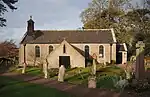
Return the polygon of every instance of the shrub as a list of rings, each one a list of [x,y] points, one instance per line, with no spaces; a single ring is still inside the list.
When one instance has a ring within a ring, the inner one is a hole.
[[[150,84],[148,82],[138,81],[138,84],[134,87],[136,88],[133,87],[137,93],[146,92],[144,91],[149,91],[150,89]]]
[[[111,60],[111,64],[116,64],[116,61],[115,60]]]
[[[114,89],[115,88],[114,84],[114,80],[117,80],[118,82],[118,77],[116,76],[104,76],[106,75],[102,76],[98,78],[97,79],[97,88],[103,88]]]
[[[128,84],[128,80],[124,79],[123,80],[121,79],[117,81],[117,84],[116,82],[114,83],[116,90],[120,91],[121,93],[123,91],[126,86],[128,86],[129,82]]]
[[[147,68],[147,70],[150,70],[150,68]]]
[[[111,63],[107,62],[106,63],[107,66],[111,65]]]
[[[52,68],[48,70],[48,73],[50,78],[58,75],[59,71],[59,69],[57,68]]]

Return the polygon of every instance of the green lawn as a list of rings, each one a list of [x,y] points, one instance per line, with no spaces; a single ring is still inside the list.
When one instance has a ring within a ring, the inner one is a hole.
[[[57,90],[52,88],[45,87],[41,85],[39,85],[28,83],[18,81],[11,78],[5,77],[1,77],[0,75],[0,97],[74,97],[72,96],[71,96],[68,94]]]
[[[26,70],[26,74],[36,75],[40,76],[41,75],[42,77],[43,73],[40,68],[36,67],[27,67]],[[18,69],[15,69],[11,72],[21,73],[22,71],[22,69],[20,68],[16,68]]]
[[[112,79],[110,77],[114,78],[112,77],[115,75],[120,76],[124,76],[124,71],[120,68],[116,66],[112,66],[102,67],[101,65],[97,65],[97,71],[96,75],[98,80],[97,81],[97,88],[115,88],[111,86],[113,86],[113,84]],[[77,68],[67,69],[65,73],[65,80],[64,78],[65,82],[66,82],[74,84],[79,84],[85,86],[87,86],[89,74],[90,70],[91,72],[90,68],[92,67],[87,67],[85,68]],[[43,74],[40,70],[39,68],[35,67],[33,68],[27,68],[26,72],[27,74],[38,75],[43,76]],[[58,73],[58,69],[51,69],[53,70],[49,70],[49,73],[50,79],[56,79],[57,81]],[[21,72],[21,70],[18,70],[18,72]]]

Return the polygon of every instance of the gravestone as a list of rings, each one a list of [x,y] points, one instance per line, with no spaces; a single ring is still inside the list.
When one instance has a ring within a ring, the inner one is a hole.
[[[95,77],[96,73],[96,61],[97,57],[95,53],[94,53],[92,57],[93,57],[92,71],[92,75],[90,77],[89,75],[88,82],[88,88],[96,88],[96,75]]]
[[[136,62],[135,73],[135,77],[136,79],[141,80],[145,78],[144,76],[145,74],[144,59],[144,53],[145,43],[144,45],[143,41],[138,41],[138,43],[136,45]]]
[[[26,63],[24,61],[23,63],[22,74],[25,74],[26,67]]]
[[[44,78],[48,78],[48,65],[46,59],[43,63],[43,66]]]
[[[97,57],[95,53],[94,53],[92,57],[93,57],[93,63],[92,72],[94,76],[96,73],[96,61]]]
[[[88,82],[88,88],[96,88],[96,76],[91,76],[93,77],[89,77]]]
[[[59,69],[58,80],[60,82],[64,82],[65,70],[65,69],[64,65],[61,65]]]

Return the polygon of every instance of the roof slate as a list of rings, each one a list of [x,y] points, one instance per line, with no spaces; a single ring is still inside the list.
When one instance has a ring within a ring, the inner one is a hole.
[[[34,32],[26,34],[22,41],[21,42],[21,43],[26,44],[48,44],[46,43],[53,44],[60,43],[65,39],[67,42],[72,43],[114,43],[113,37],[111,29],[103,30],[105,29],[90,30],[86,30],[86,29],[84,30],[48,30],[50,31],[46,30],[35,30]]]

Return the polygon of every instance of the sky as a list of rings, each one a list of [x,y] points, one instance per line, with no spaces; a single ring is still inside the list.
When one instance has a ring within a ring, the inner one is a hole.
[[[26,31],[27,23],[27,19],[28,21],[31,14],[35,23],[35,29],[41,30],[43,29],[47,30],[62,29],[76,29],[83,26],[82,25],[81,18],[79,17],[81,12],[86,8],[88,7],[88,3],[92,1],[90,0],[18,0],[20,1],[16,4],[14,5],[18,8],[17,10],[12,12],[10,9],[9,12],[5,13],[5,17],[7,20],[6,27],[0,28],[0,41],[2,41],[8,39],[14,39],[16,42],[17,45],[21,40]]]

